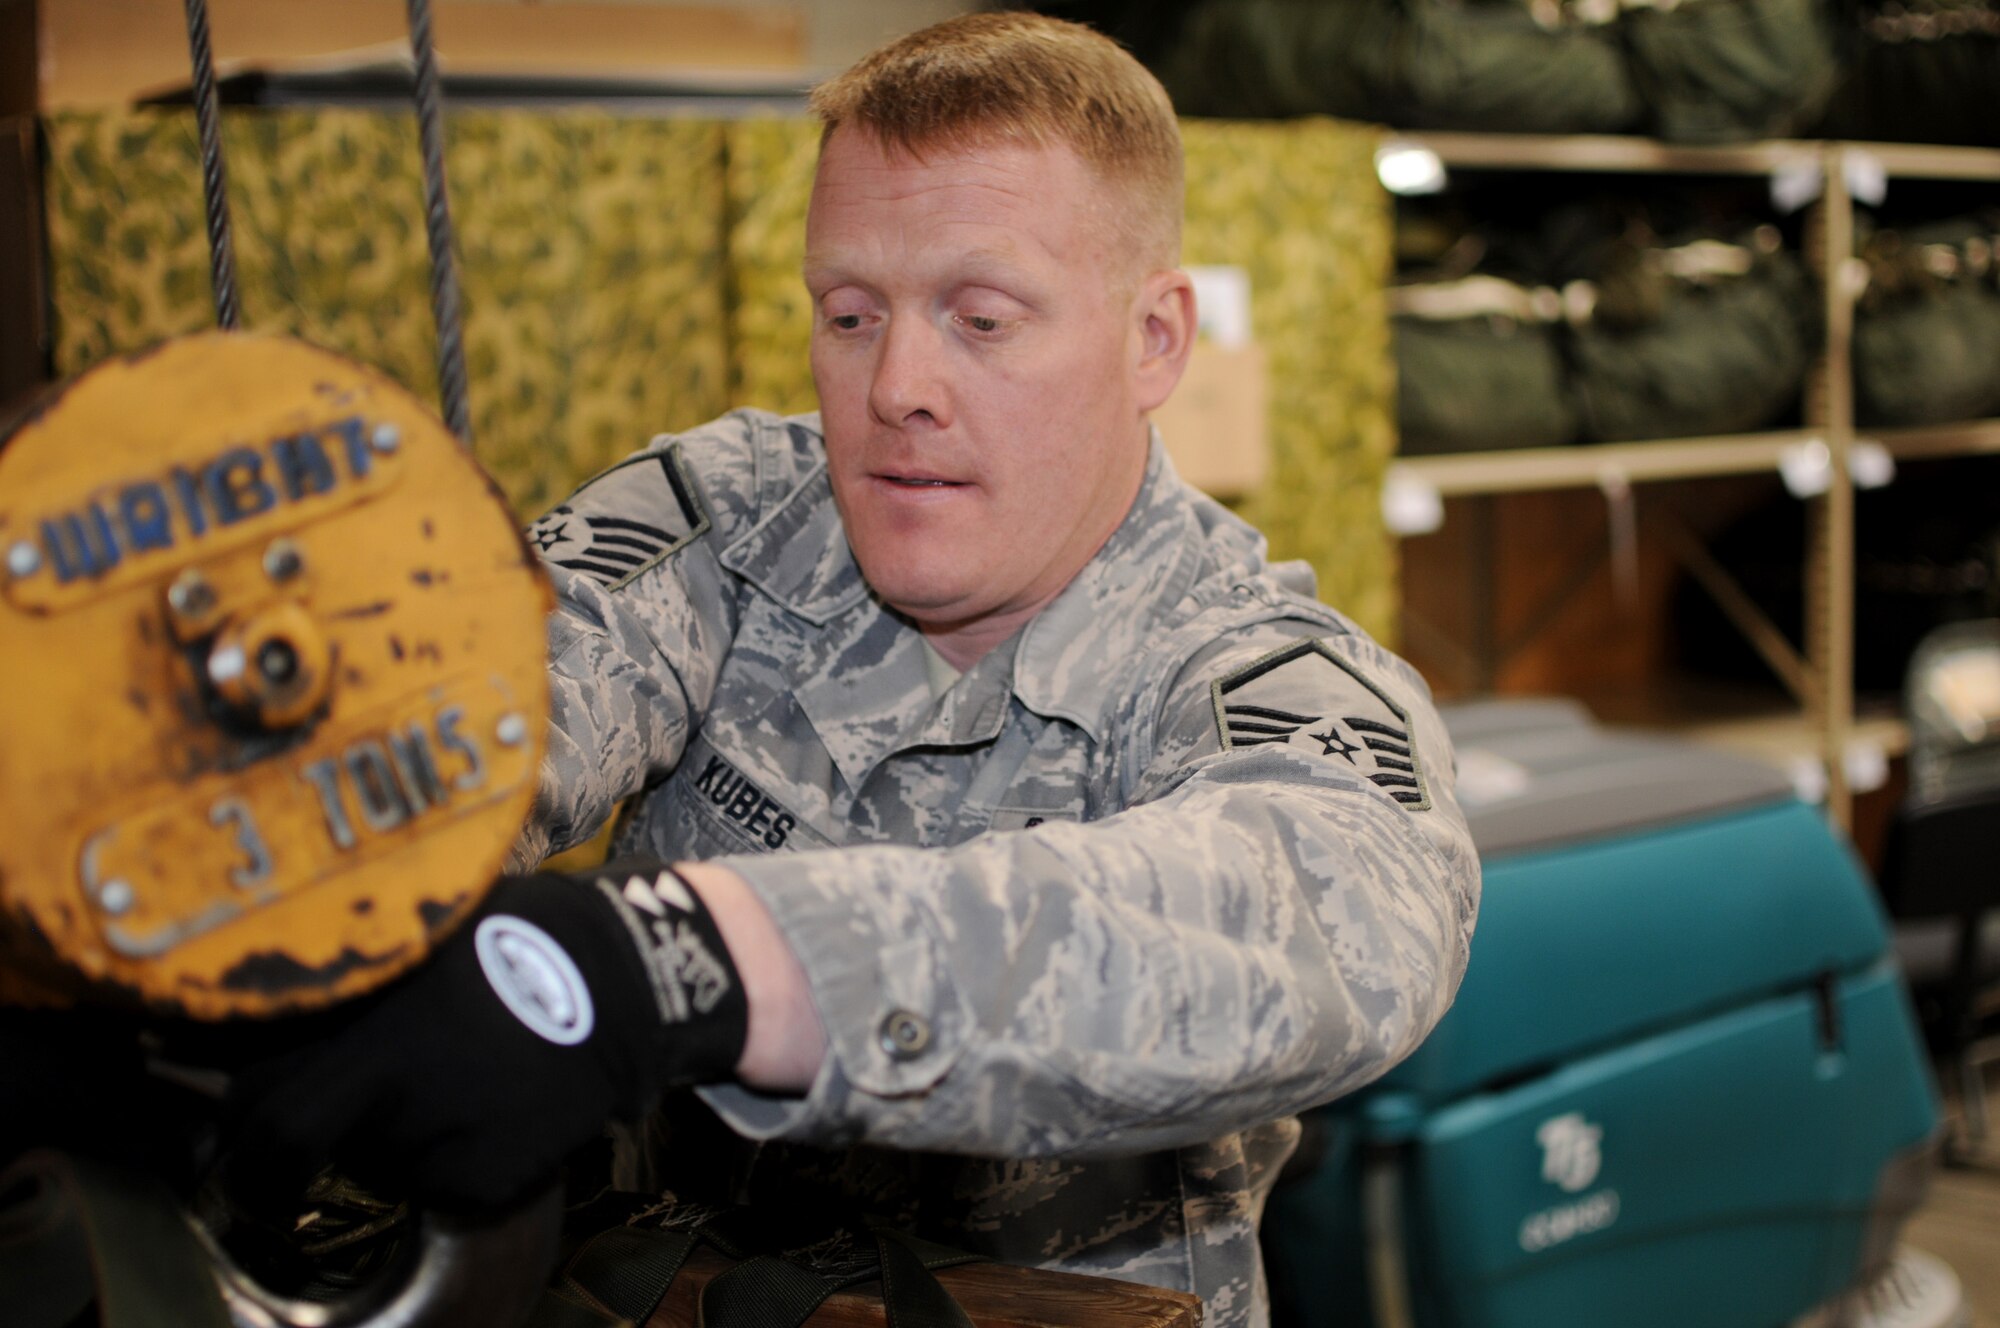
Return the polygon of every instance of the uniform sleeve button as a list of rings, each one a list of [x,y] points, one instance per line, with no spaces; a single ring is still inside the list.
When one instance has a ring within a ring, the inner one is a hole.
[[[879,1028],[879,1041],[884,1051],[894,1059],[909,1060],[923,1053],[930,1045],[932,1033],[928,1020],[908,1010],[895,1010],[885,1017]]]

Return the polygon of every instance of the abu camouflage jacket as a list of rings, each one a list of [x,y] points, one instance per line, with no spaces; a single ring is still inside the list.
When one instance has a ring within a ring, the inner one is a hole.
[[[751,884],[798,955],[831,1044],[817,1080],[804,1098],[769,1097],[732,1084],[703,1094],[738,1136],[761,1141],[748,1188],[798,1205],[821,1193],[994,1258],[1194,1290],[1219,1328],[1266,1320],[1255,1233],[1264,1198],[1296,1139],[1295,1113],[1371,1080],[1412,1049],[1445,1011],[1464,970],[1480,871],[1452,792],[1452,753],[1420,678],[1338,614],[1315,602],[1302,564],[1269,565],[1261,536],[1176,478],[1157,441],[1135,506],[1102,550],[1038,617],[934,700],[918,631],[873,598],[849,552],[831,495],[817,419],[744,411],[652,446],[586,485],[532,528],[560,593],[551,633],[555,723],[536,816],[519,852],[529,859],[591,836],[621,800],[637,795],[616,849],[666,858],[722,859]]]

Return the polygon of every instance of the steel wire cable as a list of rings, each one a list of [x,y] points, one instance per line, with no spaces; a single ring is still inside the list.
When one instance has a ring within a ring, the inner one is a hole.
[[[197,120],[213,292],[218,324],[225,329],[234,329],[240,320],[224,157],[221,141],[219,107],[206,4],[206,0],[184,0],[193,74],[193,94]]]
[[[444,128],[439,77],[433,44],[429,0],[406,0],[415,70],[415,95],[424,184],[426,232],[430,250],[432,306],[437,337],[441,403],[445,422],[468,449],[472,444],[460,315],[460,295],[455,266],[444,162]]]

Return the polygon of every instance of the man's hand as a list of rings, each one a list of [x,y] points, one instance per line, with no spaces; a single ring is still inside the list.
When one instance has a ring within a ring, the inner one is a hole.
[[[563,1158],[616,1118],[637,1116],[666,1087],[728,1079],[743,1052],[748,1014],[741,980],[703,902],[673,873],[656,865],[613,864],[581,879],[544,875],[505,880],[426,965],[376,998],[361,1016],[325,1043],[239,1077],[240,1125],[233,1131],[231,1181],[274,1197],[332,1160],[363,1180],[443,1210],[496,1207],[517,1201],[553,1179]]]

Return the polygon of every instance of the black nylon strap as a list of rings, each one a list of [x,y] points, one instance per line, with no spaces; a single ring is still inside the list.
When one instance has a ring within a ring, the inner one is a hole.
[[[98,1305],[100,1328],[231,1328],[206,1252],[187,1224],[172,1193],[157,1179],[90,1159],[38,1151],[21,1158],[0,1181],[0,1195],[26,1195],[20,1206],[0,1219],[0,1242],[18,1234],[20,1242],[0,1264],[0,1303],[8,1306],[9,1324],[66,1323],[64,1319],[34,1320],[15,1305],[54,1314],[76,1296],[75,1270],[79,1253],[87,1265]],[[45,1251],[55,1262],[45,1267],[31,1261],[35,1250]],[[37,1285],[45,1279],[55,1284],[45,1292]]]
[[[939,1244],[909,1233],[875,1228],[877,1233],[891,1236],[916,1256],[926,1270],[933,1271],[986,1260],[986,1256]]]
[[[640,1328],[633,1321],[611,1314],[578,1298],[573,1294],[551,1286],[540,1298],[522,1328]]]
[[[876,1236],[887,1328],[973,1328],[970,1318],[938,1281],[917,1251],[897,1233],[878,1229]]]
[[[652,1316],[700,1237],[696,1231],[657,1232],[622,1226],[600,1233],[577,1252],[562,1276],[562,1287],[622,1319],[642,1325]]]
[[[799,1328],[838,1290],[880,1278],[888,1328],[975,1328],[970,1319],[934,1275],[933,1270],[976,1261],[983,1257],[898,1232],[838,1223],[801,1225],[795,1214],[776,1220],[753,1209],[736,1208],[696,1226],[668,1231],[618,1226],[590,1238],[571,1259],[556,1288],[528,1328],[600,1328],[613,1319],[643,1326],[656,1310],[695,1246],[703,1243],[740,1262],[718,1274],[704,1287],[698,1300],[697,1321],[701,1328]],[[780,1247],[800,1249],[842,1229],[856,1235],[862,1259],[847,1259],[825,1272],[770,1250]]]
[[[717,1276],[704,1287],[699,1301],[698,1322],[702,1328],[799,1328],[837,1288],[837,1283],[808,1269],[775,1256],[760,1255],[744,1261]]]

